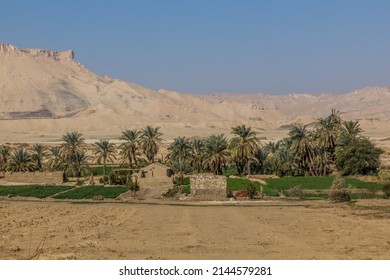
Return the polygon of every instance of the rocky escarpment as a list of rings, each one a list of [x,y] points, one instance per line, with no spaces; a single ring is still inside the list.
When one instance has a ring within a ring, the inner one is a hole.
[[[0,43],[0,55],[5,56],[21,56],[25,55],[35,57],[44,57],[51,58],[58,61],[73,61],[74,59],[74,52],[71,50],[61,51],[57,51],[38,49],[21,49],[7,43]]]

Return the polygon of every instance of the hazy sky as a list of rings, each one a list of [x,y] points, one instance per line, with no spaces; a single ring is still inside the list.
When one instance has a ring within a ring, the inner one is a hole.
[[[238,0],[234,1],[202,0],[157,0],[89,1],[85,0],[41,1],[0,0],[0,42],[6,42],[24,48],[40,48],[58,50],[73,49],[77,60],[99,75],[105,74],[156,89],[165,89],[197,93],[222,92],[250,93],[259,92],[274,94],[297,92],[345,92],[365,86],[390,86],[390,1],[362,0],[315,1],[283,0]]]

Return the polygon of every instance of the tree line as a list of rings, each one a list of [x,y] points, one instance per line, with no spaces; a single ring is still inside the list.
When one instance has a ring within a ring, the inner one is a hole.
[[[168,148],[167,156],[158,160],[168,165],[183,180],[184,174],[206,172],[211,172],[216,175],[221,175],[228,170],[240,175],[253,173],[262,174],[274,174],[280,176],[325,176],[337,171],[342,175],[363,174],[377,174],[380,164],[380,156],[383,151],[374,145],[372,140],[362,135],[362,129],[357,121],[343,121],[338,111],[332,110],[329,116],[318,119],[317,123],[311,128],[305,125],[295,125],[290,129],[288,136],[276,142],[261,143],[255,131],[244,125],[233,127],[231,132],[233,136],[229,139],[223,134],[216,134],[204,139],[192,139],[182,136],[175,138]],[[136,168],[154,162],[164,139],[159,127],[148,126],[143,129],[124,130],[119,138],[122,142],[118,145],[113,144],[107,139],[102,139],[94,143],[92,149],[88,150],[83,135],[78,132],[70,132],[63,135],[61,145],[47,148],[40,144],[34,144],[30,150],[22,149],[11,150],[9,146],[4,145],[0,146],[0,170],[17,172],[50,170],[51,171],[61,170],[73,173],[77,177],[81,176],[82,169],[92,162],[103,165],[103,174],[106,175],[106,167],[108,163],[119,162],[123,167]]]

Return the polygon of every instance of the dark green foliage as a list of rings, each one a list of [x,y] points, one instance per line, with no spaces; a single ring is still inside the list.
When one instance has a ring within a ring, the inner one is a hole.
[[[9,195],[25,197],[30,197],[43,198],[54,195],[54,194],[68,190],[74,188],[70,186],[43,186],[33,185],[29,185],[27,186],[0,186],[0,196],[5,196]]]
[[[189,184],[187,185],[183,185],[181,188],[181,192],[186,194],[190,194],[191,190],[190,189],[190,185]]]
[[[257,194],[256,186],[252,183],[248,185],[247,186],[246,188],[247,192],[247,196],[251,199],[255,198],[255,197]]]
[[[388,198],[386,199],[390,198],[390,182],[387,182],[383,184],[382,190],[385,196],[385,198]]]
[[[102,196],[105,198],[115,198],[119,195],[129,190],[129,188],[125,187],[113,187],[93,186],[86,186],[84,187],[76,188],[67,192],[54,196],[54,198],[59,199],[93,199],[93,198],[98,196]]]
[[[332,184],[331,190],[329,196],[330,200],[334,202],[343,202],[350,201],[351,199],[351,193],[350,189],[343,178],[339,177],[336,177]]]
[[[183,182],[183,186],[188,185],[190,185],[190,177],[184,177]],[[180,185],[180,179],[179,177],[175,177],[175,183],[178,185]]]
[[[127,184],[127,182],[131,176],[132,172],[130,172],[126,170],[119,170],[115,172],[111,172],[109,176],[109,180],[108,183],[110,183],[110,185],[118,185],[122,186]],[[106,177],[102,178],[105,180],[106,180]]]
[[[368,174],[377,174],[380,164],[380,156],[383,152],[380,148],[375,147],[374,143],[367,138],[362,137],[357,139],[345,147],[338,147],[335,153],[336,159],[335,163],[342,176],[343,175]]]

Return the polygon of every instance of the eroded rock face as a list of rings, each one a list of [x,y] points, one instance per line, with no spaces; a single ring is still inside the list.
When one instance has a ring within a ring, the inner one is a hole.
[[[0,55],[7,56],[22,56],[24,55],[36,57],[40,56],[41,57],[46,57],[51,58],[58,61],[62,60],[65,61],[73,61],[74,59],[74,52],[71,50],[61,51],[57,51],[38,49],[21,49],[7,43],[0,43]]]

